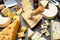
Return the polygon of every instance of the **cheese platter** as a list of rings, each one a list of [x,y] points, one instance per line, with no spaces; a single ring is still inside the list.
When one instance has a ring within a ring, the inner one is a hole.
[[[2,1],[3,0],[0,0],[0,40],[60,40],[60,35],[59,37],[60,33],[59,30],[60,26],[59,28],[60,24],[60,4],[56,5],[56,2],[60,3],[60,1],[58,0],[10,0],[12,1],[6,0]],[[9,2],[5,4],[6,1],[8,1],[10,1]],[[5,5],[8,4],[9,4],[10,2],[10,5]]]

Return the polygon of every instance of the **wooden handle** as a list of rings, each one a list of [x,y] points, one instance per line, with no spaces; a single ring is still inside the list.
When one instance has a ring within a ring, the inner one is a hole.
[[[36,15],[42,13],[44,11],[44,7],[42,6],[40,6],[32,12],[29,18],[30,19],[32,19],[34,15]]]
[[[36,15],[44,11],[44,7],[42,6],[40,6],[32,12],[32,15]]]

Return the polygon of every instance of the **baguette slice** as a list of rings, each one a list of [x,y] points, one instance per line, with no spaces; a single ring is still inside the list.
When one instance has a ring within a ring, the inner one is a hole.
[[[46,1],[40,1],[41,5],[45,7],[47,6],[48,2],[49,1],[44,0]]]
[[[28,38],[31,38],[34,33],[29,27],[28,30]]]
[[[0,17],[0,27],[3,28],[7,26],[11,23],[11,19],[7,17]]]
[[[0,40],[16,40],[16,36],[17,36],[18,29],[20,22],[21,21],[17,19],[20,19],[17,17],[15,21],[14,19],[14,22],[9,25],[7,26],[9,27],[7,27],[0,32]]]
[[[8,7],[4,8],[1,12],[4,16],[6,16],[8,15],[6,14],[11,12],[9,8]]]

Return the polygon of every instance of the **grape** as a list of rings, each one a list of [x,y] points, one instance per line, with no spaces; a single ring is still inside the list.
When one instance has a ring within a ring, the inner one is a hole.
[[[38,3],[35,3],[33,4],[35,9],[38,8]]]
[[[34,3],[38,3],[38,0],[33,0]]]
[[[60,13],[57,14],[58,19],[60,19]]]
[[[3,4],[4,3],[3,0],[0,0],[0,4]]]

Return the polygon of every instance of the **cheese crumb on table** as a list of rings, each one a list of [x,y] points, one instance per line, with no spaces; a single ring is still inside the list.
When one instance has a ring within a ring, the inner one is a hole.
[[[18,38],[20,38],[25,37],[25,36],[24,32],[19,32],[18,34]]]
[[[21,27],[21,32],[24,32],[24,34],[27,28],[24,26]]]

